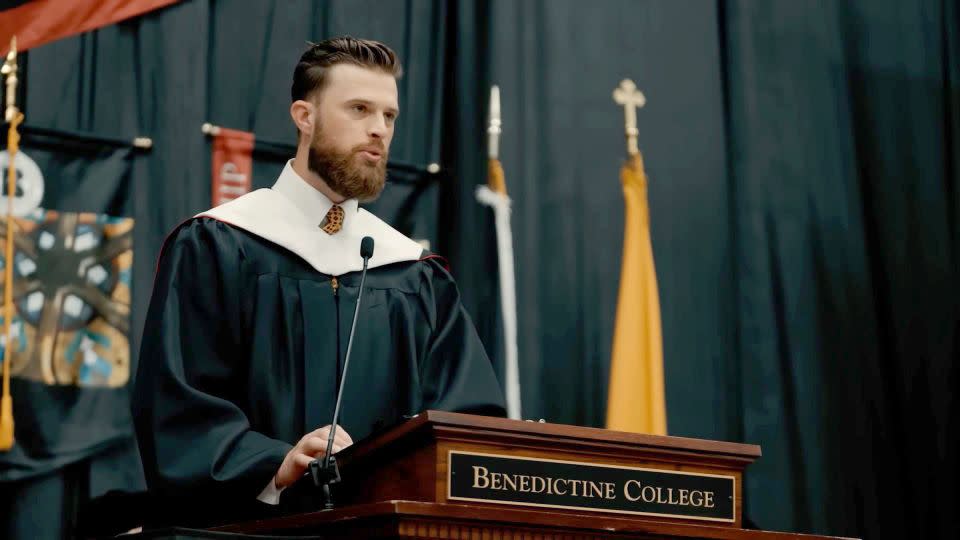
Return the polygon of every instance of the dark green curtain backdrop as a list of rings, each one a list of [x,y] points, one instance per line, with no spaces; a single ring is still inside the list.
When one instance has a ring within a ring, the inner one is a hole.
[[[764,455],[748,481],[751,513],[759,523],[787,508],[776,523],[795,529],[861,534],[869,538],[957,538],[958,420],[958,287],[957,199],[960,122],[960,14],[954,1],[766,2],[723,2],[724,55],[733,234],[736,258],[736,297],[743,438],[763,443]]]
[[[141,329],[158,248],[167,230],[209,205],[209,145],[199,129],[203,121],[255,132],[258,138],[292,144],[294,132],[288,117],[290,73],[306,42],[344,33],[386,41],[407,64],[393,158],[422,166],[438,161],[448,177],[440,187],[440,241],[435,250],[449,257],[467,305],[499,369],[501,345],[492,218],[474,199],[475,186],[485,181],[485,119],[489,84],[500,83],[503,100],[502,158],[513,203],[524,416],[564,423],[602,426],[623,232],[623,202],[617,173],[624,154],[622,112],[610,98],[621,78],[633,78],[649,100],[639,113],[640,143],[648,169],[653,242],[660,283],[670,433],[762,444],[764,457],[748,471],[746,514],[758,527],[882,538],[955,538],[958,466],[958,300],[958,157],[960,153],[960,13],[952,0],[846,2],[639,0],[494,0],[432,1],[191,0],[132,21],[36,49],[26,57],[24,98],[28,124],[120,138],[152,136],[155,148],[135,160],[133,192],[135,227],[134,328]]]

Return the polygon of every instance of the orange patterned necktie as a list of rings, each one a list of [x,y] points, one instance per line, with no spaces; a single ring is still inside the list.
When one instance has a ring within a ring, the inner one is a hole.
[[[324,221],[324,224],[321,225],[321,229],[328,234],[333,235],[342,229],[344,217],[344,212],[341,206],[335,205],[334,204],[328,212]]]

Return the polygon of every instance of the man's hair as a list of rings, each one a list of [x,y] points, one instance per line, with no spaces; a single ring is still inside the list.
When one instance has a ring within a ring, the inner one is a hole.
[[[328,39],[312,45],[303,53],[294,71],[291,93],[292,101],[306,100],[313,94],[322,90],[327,82],[327,73],[330,67],[339,64],[350,64],[382,71],[399,79],[402,75],[402,67],[394,51],[382,43],[376,41],[360,39],[345,36]]]

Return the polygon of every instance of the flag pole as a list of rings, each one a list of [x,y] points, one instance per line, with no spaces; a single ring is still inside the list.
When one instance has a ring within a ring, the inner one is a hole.
[[[4,269],[5,273],[4,284],[3,366],[2,397],[0,397],[0,452],[12,448],[14,441],[14,421],[12,409],[12,397],[10,391],[10,377],[12,358],[13,339],[10,333],[11,322],[13,315],[13,239],[15,223],[13,217],[13,203],[16,191],[16,178],[15,157],[19,147],[19,134],[17,129],[23,120],[23,115],[16,106],[17,70],[17,45],[15,35],[11,40],[10,50],[0,71],[5,78],[6,96],[5,121],[9,124],[8,133],[7,207]]]
[[[660,306],[650,233],[650,220],[647,193],[647,180],[638,146],[636,108],[644,106],[646,99],[633,82],[626,78],[613,93],[614,102],[624,107],[628,159],[621,168],[621,179],[625,200],[625,226],[622,265],[610,369],[607,415],[607,428],[617,430],[662,435],[667,433]]]
[[[488,184],[477,187],[476,196],[480,203],[491,207],[494,213],[498,253],[498,262],[501,308],[504,336],[505,378],[504,382],[508,417],[512,419],[521,419],[521,396],[519,378],[517,334],[517,316],[512,232],[510,220],[511,202],[507,194],[503,169],[499,159],[499,139],[501,132],[501,120],[499,87],[495,85],[491,88],[488,132]]]

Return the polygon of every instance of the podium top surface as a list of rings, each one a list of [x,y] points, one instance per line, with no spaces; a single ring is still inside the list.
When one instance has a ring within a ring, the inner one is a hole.
[[[697,454],[750,462],[761,456],[761,448],[756,445],[668,436],[641,434],[615,431],[597,428],[525,421],[432,410],[427,410],[403,423],[371,436],[337,454],[346,461],[356,459],[383,446],[410,440],[437,438],[471,438],[515,444],[519,441],[537,444],[607,447],[623,449]]]

